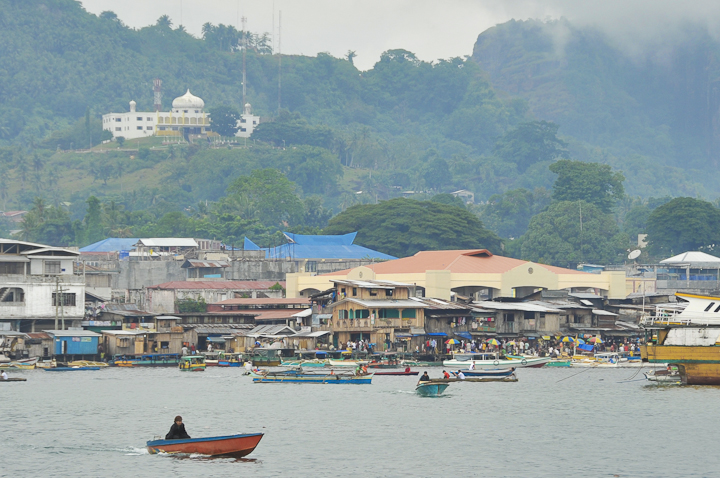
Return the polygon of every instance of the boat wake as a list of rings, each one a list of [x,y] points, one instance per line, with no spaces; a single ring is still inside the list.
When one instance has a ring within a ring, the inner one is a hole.
[[[149,455],[149,453],[146,447],[139,448],[130,446],[119,450],[123,451],[126,456],[132,456]]]

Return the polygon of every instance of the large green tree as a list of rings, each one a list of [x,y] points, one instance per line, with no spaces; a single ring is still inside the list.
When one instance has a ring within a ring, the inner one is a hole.
[[[531,218],[545,208],[550,202],[549,192],[543,188],[538,188],[532,191],[522,188],[507,191],[504,193],[491,196],[487,203],[481,207],[481,217],[488,228],[505,238],[518,238],[526,232]]]
[[[553,185],[553,199],[557,201],[575,201],[582,200],[595,204],[605,212],[609,212],[613,205],[624,197],[624,191],[623,182],[625,178],[621,172],[613,172],[610,165],[568,160],[560,160],[550,165],[549,169],[558,176]]]
[[[656,255],[668,255],[677,254],[688,251],[699,250],[707,252],[717,251],[720,246],[720,210],[709,202],[688,197],[681,197],[672,200],[656,208],[650,215],[647,221],[647,229],[650,251]]]
[[[235,180],[228,188],[228,196],[222,201],[228,210],[235,210],[239,216],[248,219],[254,218],[260,220],[263,224],[277,226],[298,223],[304,211],[302,202],[296,193],[296,185],[276,169],[256,169],[246,176],[242,176]]]
[[[227,137],[234,137],[239,128],[238,123],[241,118],[241,116],[237,108],[227,105],[221,105],[209,109],[212,130],[222,136]]]
[[[521,124],[506,133],[495,144],[495,154],[505,160],[516,164],[518,171],[523,172],[535,163],[553,160],[566,154],[566,143],[557,137],[558,125],[554,123],[545,121],[535,121]]]
[[[611,264],[622,260],[627,243],[626,236],[620,233],[614,218],[595,205],[584,201],[562,201],[553,204],[544,211],[534,216],[530,222],[527,232],[520,239],[521,243],[520,248],[522,259],[564,267],[573,267],[580,263]]]
[[[353,206],[331,219],[324,231],[325,234],[342,234],[358,231],[357,244],[399,257],[412,255],[421,250],[463,249],[486,248],[498,254],[501,249],[501,240],[493,233],[483,227],[482,223],[476,216],[465,209],[452,205],[429,201],[418,201],[410,199],[398,198],[374,204]]]

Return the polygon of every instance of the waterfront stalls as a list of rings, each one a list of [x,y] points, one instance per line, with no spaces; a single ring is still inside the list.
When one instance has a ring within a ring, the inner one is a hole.
[[[51,336],[54,342],[53,349],[53,353],[56,359],[63,361],[82,360],[82,359],[91,360],[98,358],[98,351],[99,341],[101,334],[90,331],[80,329],[78,330],[46,330],[45,332]]]

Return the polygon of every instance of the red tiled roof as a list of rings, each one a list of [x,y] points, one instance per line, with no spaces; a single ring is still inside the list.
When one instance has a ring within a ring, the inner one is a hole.
[[[371,269],[377,274],[420,273],[430,270],[448,270],[454,273],[504,273],[528,263],[527,261],[495,255],[486,250],[459,250],[421,251],[412,256],[365,266]],[[538,264],[537,265],[555,273],[572,274],[587,274],[576,270]],[[328,276],[347,274],[351,269],[324,274]]]
[[[291,319],[293,315],[301,311],[303,309],[252,309],[253,313],[259,313],[255,318],[256,323],[268,320],[287,319]]]
[[[27,333],[28,336],[32,339],[52,339],[51,335],[48,334],[43,332],[39,332],[41,333]]]
[[[278,283],[283,287],[287,286],[284,281],[173,281],[148,287],[148,289],[163,289],[167,290],[178,289],[207,289],[230,290],[267,290]]]

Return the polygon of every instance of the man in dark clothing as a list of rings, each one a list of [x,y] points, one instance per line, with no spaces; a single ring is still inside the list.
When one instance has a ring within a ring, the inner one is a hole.
[[[181,416],[176,416],[174,422],[169,432],[165,438],[166,440],[183,439],[188,439],[192,438],[187,434]]]
[[[430,379],[426,370],[420,378],[418,383],[422,382],[426,382],[431,380]]]

